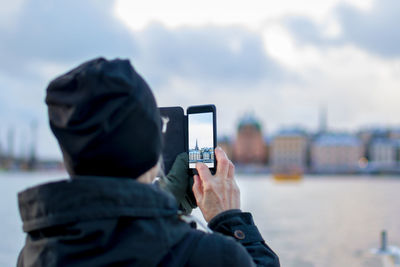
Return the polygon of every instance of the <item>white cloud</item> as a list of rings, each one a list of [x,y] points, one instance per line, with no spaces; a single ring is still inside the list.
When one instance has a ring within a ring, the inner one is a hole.
[[[342,29],[340,24],[335,16],[332,15],[327,18],[324,21],[321,26],[321,32],[324,38],[339,38],[342,33]]]
[[[265,48],[267,53],[273,58],[279,61],[280,63],[290,67],[294,64],[297,64],[295,50],[295,44],[293,39],[287,29],[279,23],[274,23],[266,27],[263,33]]]
[[[320,22],[324,20],[334,7],[341,3],[347,3],[356,7],[366,10],[372,6],[372,0],[305,0],[301,1],[283,0],[278,1],[252,0],[245,1],[233,0],[221,0],[217,1],[209,0],[205,0],[197,2],[181,0],[160,1],[154,0],[141,1],[123,0],[117,0],[114,9],[115,14],[119,17],[132,29],[136,31],[141,30],[153,22],[159,22],[170,28],[174,28],[182,26],[195,26],[214,25],[223,26],[240,25],[255,29],[259,29],[266,20],[278,18],[287,15],[303,15]]]

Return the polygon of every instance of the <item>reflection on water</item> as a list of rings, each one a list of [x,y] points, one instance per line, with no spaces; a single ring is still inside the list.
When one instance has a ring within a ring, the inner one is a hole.
[[[388,230],[390,245],[400,245],[400,179],[385,178],[379,177],[374,178],[362,177],[306,177],[301,183],[276,183],[268,176],[239,176],[238,180],[242,195],[242,209],[253,213],[256,222],[266,241],[280,256],[282,266],[292,266],[301,267],[322,266],[326,267],[335,266],[381,266],[380,259],[369,254],[368,250],[373,247],[379,247],[379,234],[382,229]],[[32,185],[51,179],[63,177],[63,174],[15,174],[11,175],[3,173],[0,177],[0,187],[1,197],[0,214],[3,221],[0,231],[0,266],[10,266],[15,265],[17,255],[24,241],[20,220],[17,210],[16,192]]]

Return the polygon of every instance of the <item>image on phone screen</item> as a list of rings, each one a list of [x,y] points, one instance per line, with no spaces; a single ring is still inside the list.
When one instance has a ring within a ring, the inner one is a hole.
[[[194,169],[197,162],[202,162],[210,168],[214,168],[213,130],[213,112],[206,112],[204,113],[198,113],[188,114],[188,134],[189,162],[189,168]]]

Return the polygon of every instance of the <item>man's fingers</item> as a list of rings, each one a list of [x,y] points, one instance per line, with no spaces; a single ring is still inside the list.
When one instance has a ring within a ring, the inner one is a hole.
[[[235,167],[233,163],[231,163],[233,162],[229,160],[228,176],[229,179],[233,179],[234,177]]]
[[[219,147],[218,146],[215,150],[215,155],[218,163],[217,166],[216,176],[218,176],[222,178],[226,178],[227,174],[228,176],[229,164],[229,160],[224,151]]]
[[[198,172],[200,178],[203,183],[207,183],[209,182],[209,178],[212,176],[210,171],[208,167],[203,163],[198,162],[196,165],[196,168]]]
[[[192,189],[193,192],[197,203],[202,199],[203,194],[203,190],[202,183],[198,175],[194,175],[194,183]]]

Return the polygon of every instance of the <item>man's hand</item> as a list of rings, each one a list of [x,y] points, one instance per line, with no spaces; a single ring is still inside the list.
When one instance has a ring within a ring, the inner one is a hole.
[[[206,221],[208,222],[218,214],[224,211],[232,209],[240,209],[240,191],[234,179],[234,165],[228,158],[223,150],[219,146],[215,150],[215,155],[218,163],[215,175],[212,175],[208,167],[202,163],[197,163],[196,168],[199,174],[194,176],[193,192],[199,207]]]

